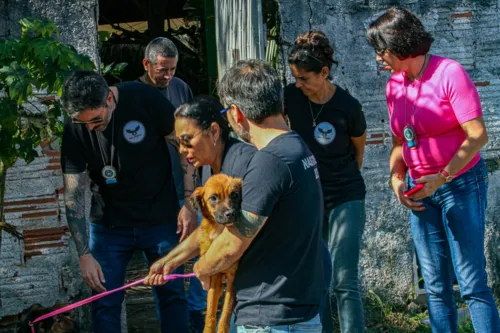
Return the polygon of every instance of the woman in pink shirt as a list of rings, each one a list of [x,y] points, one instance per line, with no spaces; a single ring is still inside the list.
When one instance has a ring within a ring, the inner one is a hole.
[[[488,177],[485,165],[478,152],[488,141],[478,93],[468,74],[458,62],[428,53],[433,39],[415,15],[403,8],[391,8],[371,24],[367,32],[367,40],[375,48],[377,61],[382,63],[382,70],[389,70],[392,74],[386,86],[386,95],[393,141],[390,157],[391,186],[400,202],[411,210],[410,221],[412,234],[428,297],[430,320],[433,332],[457,333],[457,313],[452,282],[455,273],[462,295],[470,309],[475,332],[500,332],[498,312],[491,290],[488,286],[485,266],[484,245],[485,216],[487,200]],[[405,198],[404,192],[422,183],[423,188]]]

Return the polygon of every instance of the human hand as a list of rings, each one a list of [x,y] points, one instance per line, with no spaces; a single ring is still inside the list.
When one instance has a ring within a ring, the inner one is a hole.
[[[424,211],[425,207],[423,203],[414,201],[413,196],[409,197],[408,198],[404,197],[403,192],[405,192],[408,190],[404,180],[399,179],[395,177],[395,178],[392,179],[392,186],[395,193],[400,203],[404,205],[406,207],[412,210],[417,211]]]
[[[166,284],[169,281],[164,280],[163,277],[172,273],[175,268],[173,264],[167,260],[167,257],[163,257],[154,263],[150,268],[147,276],[145,279],[144,284],[153,286],[162,285]]]
[[[107,290],[103,285],[105,282],[104,275],[101,268],[100,264],[95,260],[92,254],[86,254],[79,257],[80,265],[80,269],[83,279],[87,285],[92,289],[98,292],[103,292]]]
[[[424,184],[424,187],[420,190],[409,197],[414,200],[420,200],[427,197],[431,196],[439,187],[443,185],[446,181],[444,177],[441,173],[436,173],[438,174],[424,176],[415,180],[415,183],[420,184]]]
[[[181,233],[181,238],[180,236],[179,242],[181,242],[185,239],[197,228],[198,222],[198,214],[188,207],[187,207],[185,202],[179,213],[178,217],[177,230],[177,234]]]

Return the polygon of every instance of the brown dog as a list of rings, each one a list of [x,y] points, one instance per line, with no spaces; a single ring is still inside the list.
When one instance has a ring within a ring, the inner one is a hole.
[[[51,318],[48,318],[35,324],[34,323],[35,333],[79,333],[79,328],[71,313],[67,313],[63,313]],[[32,333],[29,323],[39,317],[57,309],[55,307],[51,309],[45,308],[38,304],[34,304],[21,316],[20,323],[17,333]]]
[[[226,226],[232,225],[237,219],[241,209],[241,191],[242,183],[241,179],[233,178],[223,174],[218,174],[209,178],[203,187],[198,187],[193,193],[190,198],[190,202],[192,207],[200,211],[202,216],[201,227],[202,229],[200,239],[200,254],[203,255],[207,252],[214,239],[220,235]],[[217,307],[222,291],[222,287],[223,273],[226,278],[226,290],[220,322],[218,328],[218,333],[225,333],[229,332],[231,315],[234,307],[235,297],[233,283],[238,264],[234,263],[229,269],[224,272],[216,274],[210,277],[210,286],[207,297],[207,306],[205,322],[204,333],[215,333],[217,322]]]

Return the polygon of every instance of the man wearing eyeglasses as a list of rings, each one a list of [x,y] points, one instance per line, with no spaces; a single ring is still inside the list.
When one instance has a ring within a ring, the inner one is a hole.
[[[137,82],[128,82],[109,87],[101,75],[91,71],[76,71],[69,76],[64,85],[62,98],[66,112],[70,115],[65,124],[62,143],[61,156],[65,193],[66,217],[79,255],[81,272],[85,282],[95,293],[120,287],[124,282],[127,265],[135,249],[142,250],[148,265],[165,255],[196,227],[196,214],[192,224],[184,227],[180,236],[177,229],[177,217],[180,209],[174,186],[169,152],[164,138],[174,131],[174,107],[156,88]],[[162,332],[188,333],[188,314],[184,291],[183,280],[174,280],[162,287],[153,289]],[[92,303],[93,333],[109,333],[120,332],[120,316],[124,293],[118,292]],[[91,199],[89,232],[87,237],[85,197],[87,174],[90,178]]]
[[[175,75],[179,58],[179,53],[177,47],[170,39],[163,37],[156,37],[146,46],[144,56],[142,63],[145,71],[138,81],[154,86],[169,100],[176,109],[182,104],[187,102],[193,98],[192,92],[189,85]],[[187,290],[186,297],[189,313],[189,321],[193,333],[202,333],[204,325],[204,316],[203,312],[206,308],[206,293],[197,279],[191,279],[189,282],[189,289]],[[187,186],[187,191],[184,190],[184,179],[188,172],[192,178],[187,180],[199,179],[196,168],[189,168],[189,164],[185,157],[178,155],[178,147],[172,142],[168,140],[168,147],[170,151],[171,157],[173,175],[179,201],[182,207],[185,200],[192,193],[189,189],[195,186]],[[183,216],[184,211],[182,209],[180,219],[187,222],[187,219]],[[189,173],[188,168],[193,170]],[[196,262],[196,257],[192,262]],[[199,218],[198,223],[202,220]]]

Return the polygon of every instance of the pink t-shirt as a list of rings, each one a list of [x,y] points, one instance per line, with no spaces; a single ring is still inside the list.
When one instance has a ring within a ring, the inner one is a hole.
[[[421,78],[410,83],[403,72],[393,74],[386,85],[386,95],[390,120],[390,126],[392,133],[403,141],[403,158],[413,179],[426,175],[438,173],[450,162],[467,136],[460,125],[482,115],[482,110],[477,90],[465,69],[456,61],[438,56],[432,55],[427,68]],[[415,129],[418,146],[414,149],[410,149],[404,139],[403,130],[407,123]],[[464,173],[476,164],[480,158],[479,152],[464,169],[460,171],[457,175]],[[406,93],[406,121],[405,118],[405,89]]]

